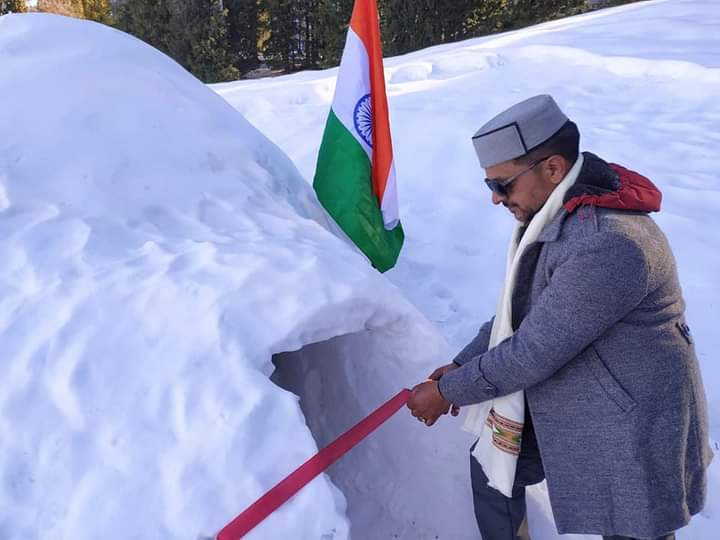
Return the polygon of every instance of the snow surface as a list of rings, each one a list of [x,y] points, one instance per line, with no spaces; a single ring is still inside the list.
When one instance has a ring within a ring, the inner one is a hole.
[[[498,293],[512,217],[490,204],[469,138],[478,126],[497,111],[532,94],[549,91],[581,126],[584,148],[647,174],[665,191],[664,210],[657,218],[675,249],[710,403],[712,439],[720,440],[720,370],[716,363],[720,263],[718,147],[720,140],[720,7],[716,2],[675,0],[635,4],[500,35],[420,51],[386,61],[403,223],[408,237],[398,267],[384,276],[374,273],[357,253],[331,234],[309,186],[334,86],[334,70],[213,86],[240,114],[165,56],[120,32],[92,23],[37,13],[0,17],[0,270],[0,334],[5,366],[0,382],[0,538],[4,540],[127,538],[198,539],[212,534],[315,451],[404,386],[411,385],[461,347],[491,313]],[[248,538],[342,539],[353,538],[477,539],[468,484],[468,436],[459,430],[460,420],[444,418],[430,430],[401,413],[262,524]],[[720,520],[720,465],[711,466],[709,505],[678,537],[682,540],[714,540]],[[531,490],[530,521],[534,540],[557,539],[542,485]]]
[[[717,326],[720,319],[720,161],[717,150],[720,144],[720,3],[713,0],[677,0],[642,2],[574,17],[504,34],[436,47],[385,60],[402,218],[407,238],[398,266],[386,275],[441,331],[454,352],[463,346],[493,311],[502,278],[504,255],[513,219],[501,208],[493,207],[469,139],[476,129],[494,114],[520,100],[538,93],[551,93],[582,131],[582,148],[646,174],[664,191],[663,212],[654,216],[668,236],[676,256],[710,406],[711,436],[716,454],[720,453],[720,369],[716,360],[720,342]],[[214,89],[286,152],[309,182],[313,177],[316,156],[333,91],[336,70],[300,73],[278,78],[214,85]],[[707,508],[677,535],[681,540],[715,540],[720,522],[720,466],[717,459],[710,469],[710,487]],[[530,524],[533,540],[557,539],[543,484],[531,490]],[[413,496],[419,512],[437,512],[436,519],[451,524],[442,511],[471,502],[457,498],[438,511],[423,499],[443,484],[436,484]],[[468,521],[464,533],[445,533],[444,538],[477,538],[473,521]],[[442,419],[437,426],[459,425],[461,421]]]
[[[0,382],[0,539],[196,539],[213,533],[318,450],[296,396],[271,382],[272,355],[318,342],[316,348],[295,353],[304,359],[337,360],[324,377],[307,365],[307,378],[284,377],[285,385],[331,399],[323,425],[310,421],[318,438],[336,436],[400,389],[427,375],[435,360],[450,352],[441,336],[398,290],[324,226],[326,220],[310,188],[288,158],[220,97],[165,56],[134,38],[97,24],[52,15],[32,14],[0,17],[0,291],[0,338],[4,366]],[[323,475],[262,524],[248,538],[346,539],[351,515],[357,528],[372,536],[391,532],[405,538],[431,538],[448,528],[419,513],[407,489],[424,492],[422,469],[431,469],[437,458],[453,463],[464,457],[463,445],[448,446],[417,426],[408,415],[399,415],[352,459],[376,462],[378,475],[356,468],[347,498]],[[439,507],[462,481],[462,467],[457,467],[457,479],[426,497]],[[450,513],[462,528],[465,507]],[[448,424],[448,438],[461,438]],[[363,506],[361,500],[373,498],[375,507]],[[397,454],[397,440],[409,447]],[[293,374],[292,365],[275,375]],[[440,469],[432,482],[448,475]]]

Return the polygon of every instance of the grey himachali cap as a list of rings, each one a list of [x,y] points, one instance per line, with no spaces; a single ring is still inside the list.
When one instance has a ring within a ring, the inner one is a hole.
[[[531,150],[547,140],[559,130],[568,119],[550,95],[538,95],[516,104],[494,117],[480,128],[472,138],[474,146],[482,167],[487,168],[525,155]]]

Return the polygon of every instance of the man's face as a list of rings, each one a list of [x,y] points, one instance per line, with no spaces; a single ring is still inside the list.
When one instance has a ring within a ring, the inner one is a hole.
[[[551,193],[567,172],[567,167],[564,166],[564,159],[559,156],[553,156],[548,159],[540,162],[525,172],[521,172],[528,167],[528,163],[520,163],[512,160],[485,169],[488,178],[500,180],[509,178],[516,174],[521,173],[508,187],[510,192],[506,195],[502,195],[492,192],[492,202],[496,204],[503,204],[514,216],[521,223],[527,224],[542,207]],[[559,165],[563,165],[561,170],[557,169]]]

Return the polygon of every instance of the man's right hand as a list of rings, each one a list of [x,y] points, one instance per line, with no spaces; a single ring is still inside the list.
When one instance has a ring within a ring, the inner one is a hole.
[[[435,381],[439,381],[442,376],[451,371],[458,368],[459,366],[453,362],[452,362],[436,369],[432,372],[428,378]],[[459,414],[460,408],[452,403],[451,407],[450,412],[452,416],[458,416]]]

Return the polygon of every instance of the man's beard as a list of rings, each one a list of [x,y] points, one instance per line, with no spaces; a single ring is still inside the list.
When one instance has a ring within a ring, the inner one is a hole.
[[[513,210],[505,203],[502,204],[512,213],[516,220],[524,226],[529,225],[533,218],[539,210],[535,211],[536,210],[530,210],[527,216],[523,219],[518,218]]]

